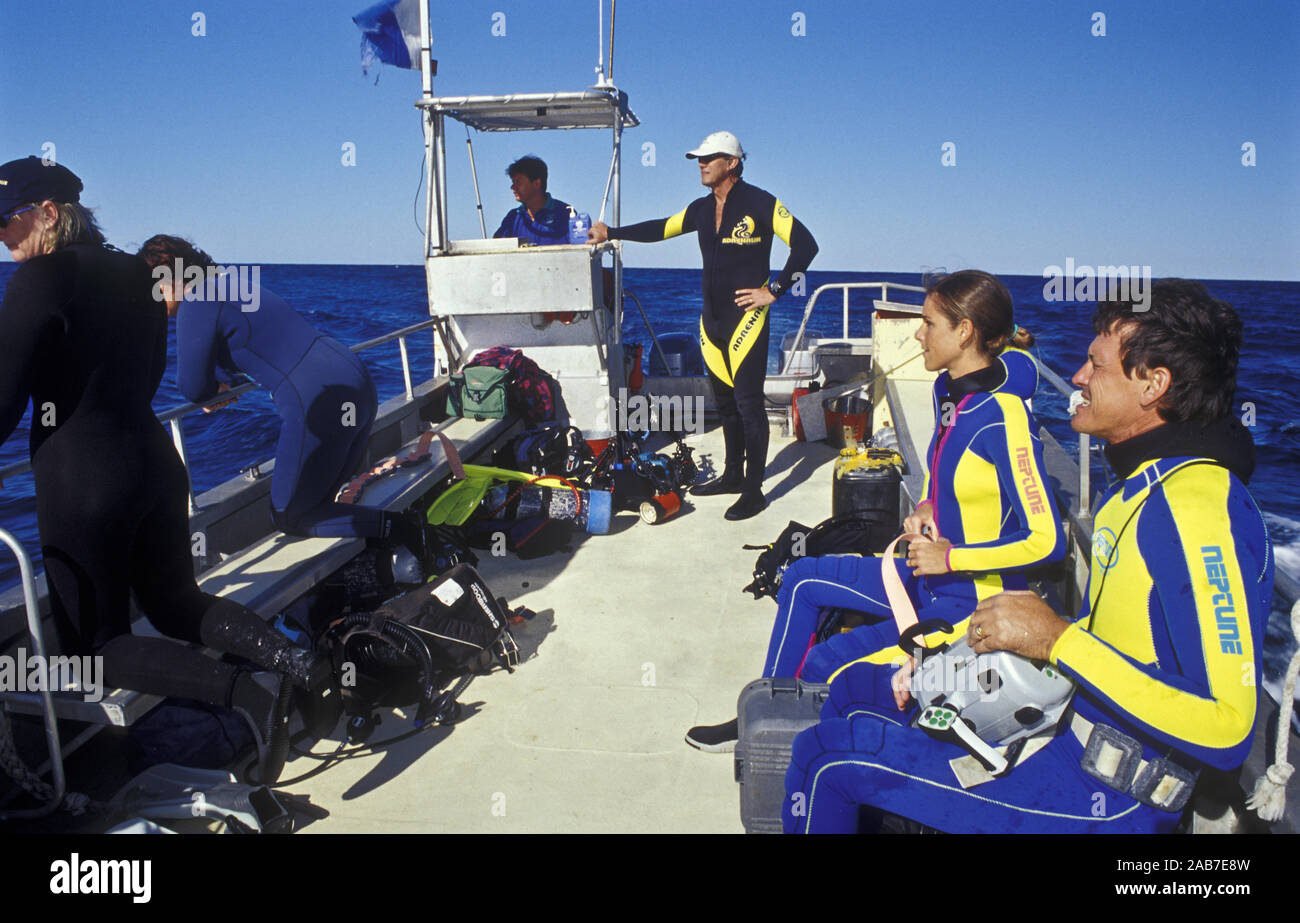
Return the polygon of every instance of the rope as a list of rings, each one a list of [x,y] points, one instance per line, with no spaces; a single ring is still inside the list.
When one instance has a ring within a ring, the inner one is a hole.
[[[1297,679],[1300,674],[1300,648],[1293,656],[1286,673],[1281,696],[1275,747],[1274,761],[1257,781],[1254,789],[1246,803],[1248,809],[1254,810],[1261,819],[1271,823],[1281,819],[1285,812],[1286,800],[1286,787],[1294,772],[1294,767],[1287,759]],[[1294,637],[1300,642],[1300,600],[1296,600],[1291,611],[1291,626]]]
[[[54,799],[54,788],[28,767],[17,752],[8,715],[0,708],[0,766],[13,782],[39,802],[43,802],[51,810],[59,808],[48,803]],[[61,806],[74,816],[80,816],[93,807],[99,806],[87,796],[80,793],[65,793]],[[5,819],[30,816],[30,812],[0,812],[0,817]]]

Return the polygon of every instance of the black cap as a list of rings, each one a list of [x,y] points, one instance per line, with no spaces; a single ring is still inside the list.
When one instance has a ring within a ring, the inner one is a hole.
[[[63,203],[76,203],[83,188],[81,180],[66,167],[55,163],[46,163],[35,155],[0,165],[0,215],[24,204],[48,200]]]

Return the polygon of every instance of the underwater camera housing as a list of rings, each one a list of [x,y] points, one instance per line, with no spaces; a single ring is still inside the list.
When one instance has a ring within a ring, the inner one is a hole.
[[[911,694],[919,705],[918,720],[936,706],[950,710],[982,741],[994,747],[1012,744],[1054,727],[1067,709],[1076,685],[1050,664],[1004,651],[976,655],[964,638],[932,649],[920,647],[916,636],[940,630],[952,632],[952,626],[939,620],[927,620],[910,627],[900,639],[900,647],[910,654],[920,653],[920,662],[911,679]],[[983,760],[983,754],[972,751]]]

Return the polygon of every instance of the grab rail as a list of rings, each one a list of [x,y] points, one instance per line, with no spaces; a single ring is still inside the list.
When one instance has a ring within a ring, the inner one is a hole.
[[[890,286],[899,290],[921,293],[927,291],[924,287],[881,281],[876,282],[826,283],[815,289],[807,304],[794,342],[780,374],[787,375],[805,335],[806,327],[818,297],[825,291],[839,289],[843,295],[843,337],[849,337],[849,290],[877,288],[881,290],[880,300],[887,301]],[[1079,515],[1085,517],[1090,515],[1090,468],[1089,463],[1091,448],[1090,438],[1087,434],[1079,433]],[[1073,390],[1058,374],[1034,357],[1035,362],[1041,375],[1067,399]]]
[[[1090,471],[1091,447],[1089,434],[1080,432],[1078,436],[1079,444],[1079,516],[1090,516]],[[1068,400],[1074,389],[1059,375],[1043,363],[1035,355],[1034,359],[1041,375],[1051,384]]]
[[[803,341],[807,324],[817,299],[826,290],[839,289],[843,291],[843,337],[849,337],[849,312],[850,308],[849,295],[851,289],[860,289],[877,288],[881,289],[881,301],[887,301],[889,288],[893,287],[900,290],[922,293],[926,291],[923,287],[881,281],[877,282],[829,283],[818,286],[810,297],[804,311],[793,346],[780,375],[788,375],[796,353]]]
[[[41,684],[41,698],[45,732],[53,781],[51,797],[46,804],[37,809],[5,811],[0,812],[0,819],[9,820],[20,818],[40,818],[52,813],[63,801],[66,794],[66,781],[62,756],[62,748],[57,725],[52,693],[47,682]],[[0,538],[14,553],[18,560],[29,629],[32,640],[33,654],[37,664],[48,664],[32,562],[24,547],[9,531],[0,528]],[[7,717],[0,715],[7,731]]]

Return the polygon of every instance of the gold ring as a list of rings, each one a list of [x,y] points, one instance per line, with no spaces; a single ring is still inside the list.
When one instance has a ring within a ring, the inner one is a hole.
[[[985,636],[983,631],[982,626],[976,625],[976,631],[977,637],[982,640]]]

